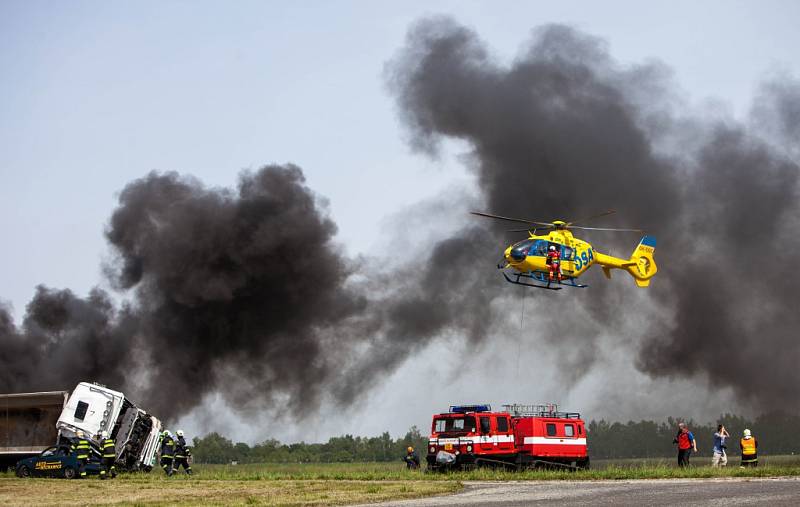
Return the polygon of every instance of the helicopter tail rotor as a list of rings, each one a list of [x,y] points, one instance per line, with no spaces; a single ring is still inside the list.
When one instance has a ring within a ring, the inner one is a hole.
[[[629,263],[626,263],[626,268],[633,277],[638,287],[649,287],[650,279],[657,273],[657,266],[654,259],[654,255],[656,244],[656,238],[653,236],[644,236],[632,254]]]

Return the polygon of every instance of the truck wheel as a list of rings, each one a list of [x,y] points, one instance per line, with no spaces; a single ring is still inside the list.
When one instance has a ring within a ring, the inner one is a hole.
[[[66,479],[75,479],[77,475],[76,470],[72,467],[66,467],[63,472]]]
[[[26,465],[22,465],[16,469],[16,475],[21,478],[27,478],[31,476],[30,470]]]

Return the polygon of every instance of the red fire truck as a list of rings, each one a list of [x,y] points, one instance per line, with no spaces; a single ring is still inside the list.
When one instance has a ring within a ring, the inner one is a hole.
[[[534,405],[503,405],[504,411],[493,411],[488,404],[451,406],[448,413],[434,414],[426,457],[429,469],[468,468],[479,466],[500,466],[519,470],[534,467],[563,467],[573,469],[589,467],[585,425],[579,413],[559,412],[556,404]]]

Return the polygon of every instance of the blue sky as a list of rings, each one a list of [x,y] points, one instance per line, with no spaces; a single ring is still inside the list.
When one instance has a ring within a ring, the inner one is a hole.
[[[637,2],[351,2],[18,2],[6,0],[0,3],[0,212],[4,246],[0,251],[0,297],[13,304],[18,319],[38,282],[73,289],[81,295],[103,280],[98,267],[106,251],[101,230],[115,203],[115,194],[128,182],[151,170],[189,172],[210,185],[231,186],[240,170],[274,162],[295,162],[305,170],[310,186],[330,200],[331,211],[341,228],[340,239],[353,253],[373,249],[382,218],[423,197],[441,192],[461,172],[456,159],[431,160],[409,153],[382,78],[383,65],[401,45],[409,23],[428,13],[448,13],[476,29],[501,58],[511,58],[535,26],[551,22],[569,23],[607,40],[613,55],[623,63],[658,58],[674,69],[677,82],[695,102],[711,96],[736,114],[745,114],[753,91],[763,73],[776,69],[800,70],[796,21],[800,16],[797,2],[673,2],[654,5]]]
[[[240,171],[270,163],[296,163],[304,169],[310,186],[327,200],[340,229],[338,239],[351,254],[367,253],[379,247],[386,218],[467,178],[453,146],[437,161],[410,152],[382,77],[383,65],[400,47],[411,22],[428,14],[448,14],[476,29],[500,59],[511,59],[534,27],[547,23],[567,23],[606,40],[613,55],[623,64],[658,59],[670,67],[687,101],[700,106],[710,99],[713,107],[736,116],[746,115],[755,89],[765,74],[781,70],[800,75],[799,3],[791,1],[553,2],[365,2],[349,1],[262,2],[138,1],[55,2],[2,0],[0,10],[0,299],[12,305],[18,321],[37,284],[72,288],[79,296],[103,281],[100,266],[108,252],[102,232],[115,203],[116,194],[128,182],[153,170],[191,173],[210,186],[233,186]],[[368,432],[390,424],[378,421],[352,430]],[[398,431],[411,425],[395,419]]]

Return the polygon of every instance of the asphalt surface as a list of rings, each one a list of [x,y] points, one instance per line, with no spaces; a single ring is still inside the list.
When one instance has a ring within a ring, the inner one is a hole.
[[[623,505],[671,506],[675,505],[694,506],[771,505],[771,507],[800,505],[800,477],[767,479],[681,479],[659,480],[603,481],[538,481],[516,482],[465,482],[465,489],[455,495],[375,504],[385,506],[407,506],[486,505],[510,507],[562,503],[572,506]]]

